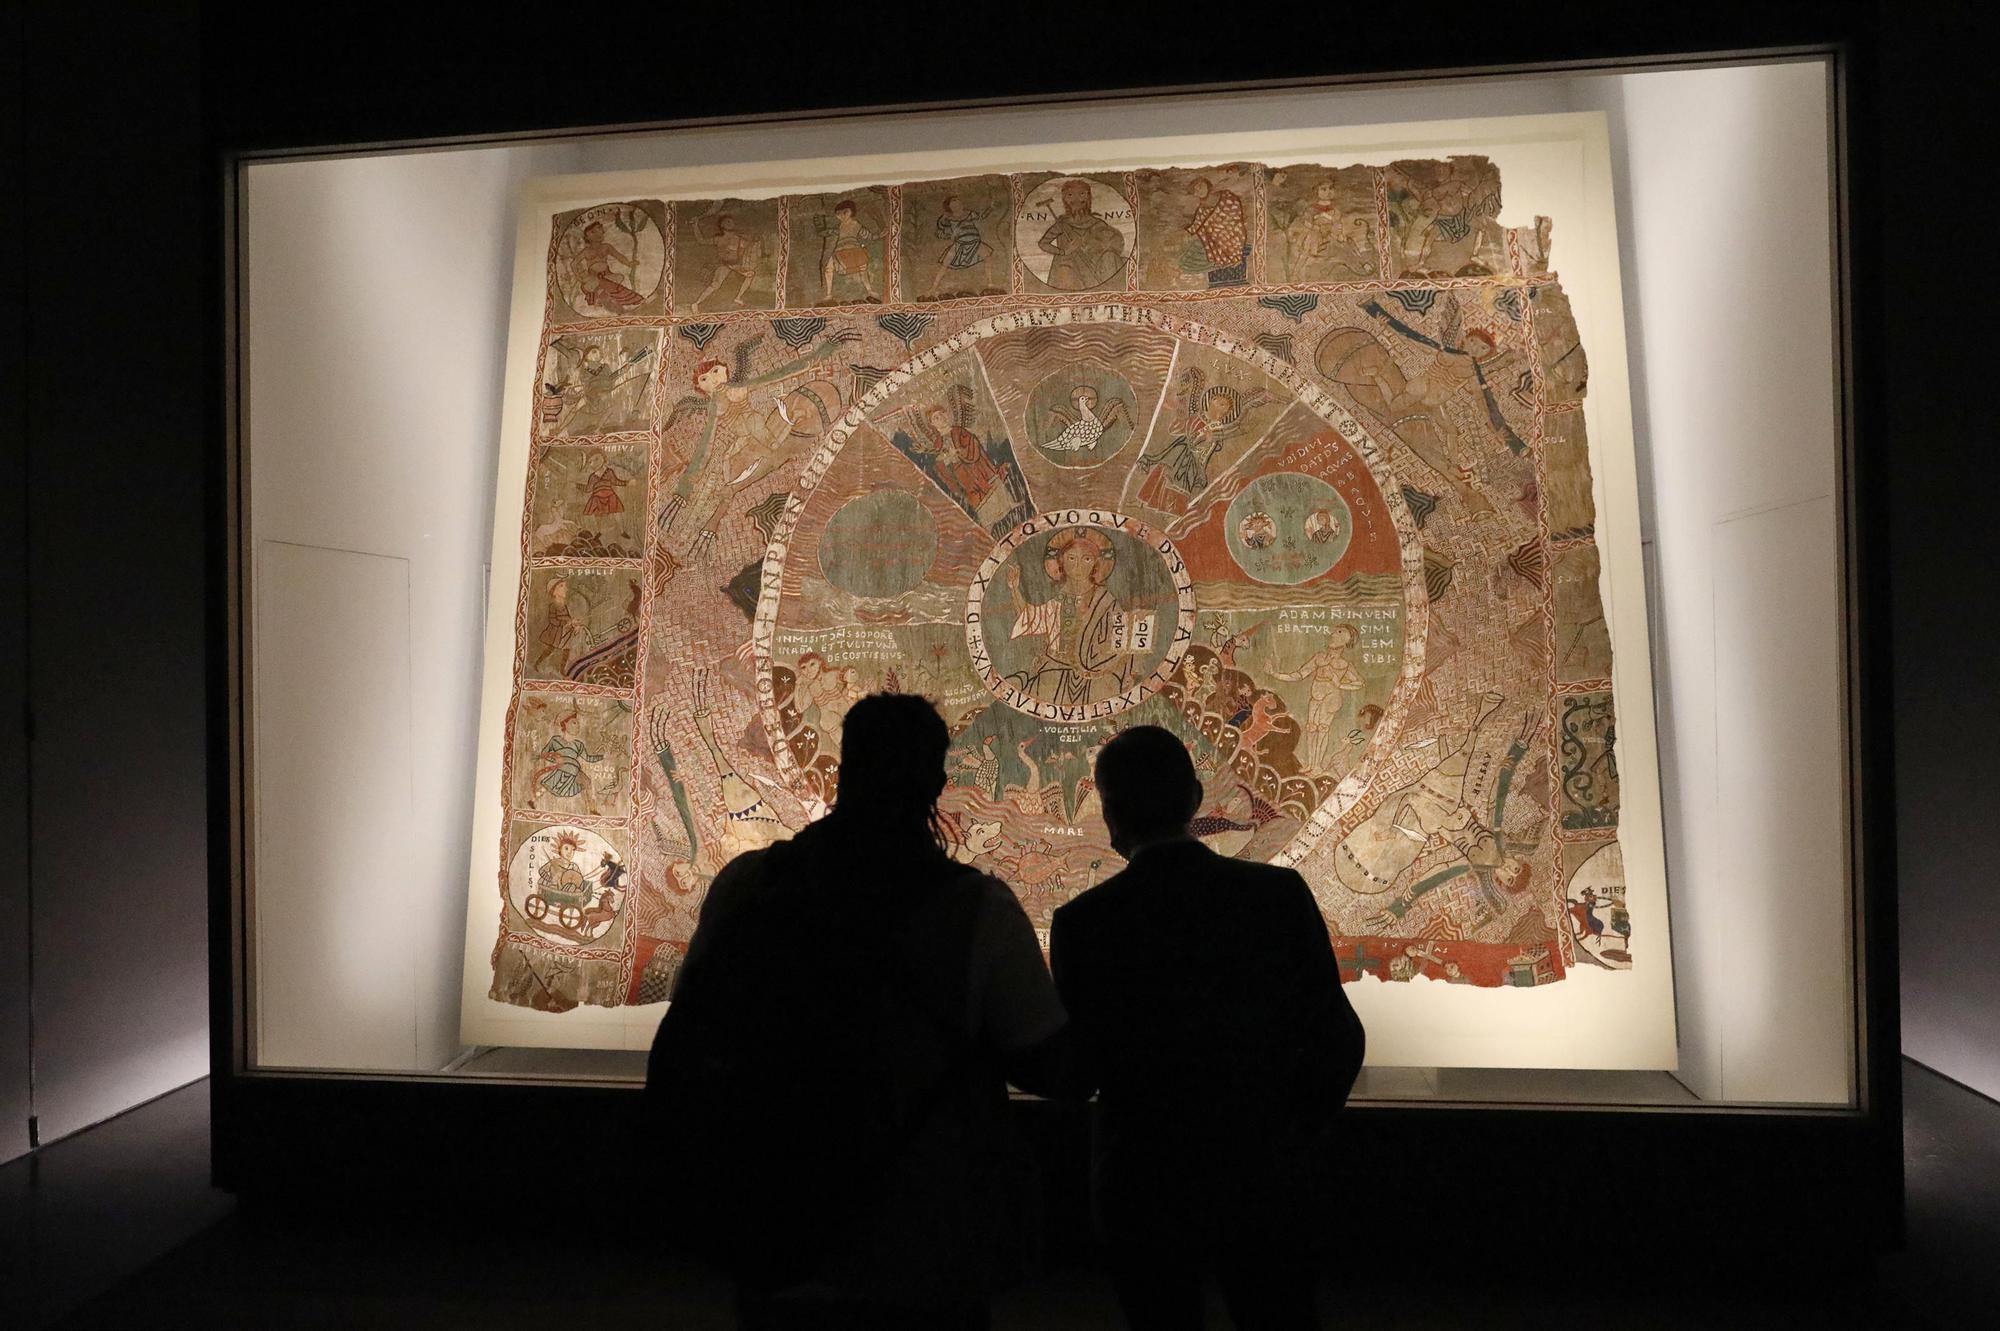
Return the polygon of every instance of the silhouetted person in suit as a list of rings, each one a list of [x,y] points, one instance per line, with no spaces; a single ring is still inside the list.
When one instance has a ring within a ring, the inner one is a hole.
[[[831,813],[787,841],[735,857],[713,880],[649,1060],[646,1155],[659,1161],[659,1194],[672,1236],[716,1259],[737,1278],[739,1324],[746,1328],[975,1328],[987,1326],[988,1295],[1017,1275],[1033,1170],[1007,1119],[1006,1085],[1076,1095],[1063,1011],[1025,911],[1001,880],[952,861],[939,845],[936,802],[946,783],[947,726],[927,700],[912,695],[880,694],[861,699],[845,716],[837,801]]]
[[[1126,869],[1056,910],[1050,944],[1054,975],[1078,1040],[1090,1052],[1100,1089],[1094,1175],[1097,1211],[1121,1304],[1135,1331],[1202,1326],[1202,1275],[1213,1274],[1240,1331],[1317,1327],[1312,1259],[1334,1119],[1359,1071],[1365,1035],[1343,991],[1327,930],[1306,884],[1296,871],[1219,856],[1187,831],[1203,793],[1184,745],[1165,729],[1145,725],[1121,733],[1104,746],[1094,770],[1113,847],[1129,861]]]

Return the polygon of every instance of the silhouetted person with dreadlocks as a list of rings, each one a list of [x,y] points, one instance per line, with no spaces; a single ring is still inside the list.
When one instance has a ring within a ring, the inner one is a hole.
[[[1095,775],[1112,844],[1128,867],[1055,911],[1050,960],[1078,1042],[1090,1051],[1100,1093],[1094,1176],[1098,1214],[1121,1303],[1134,1331],[1203,1326],[1202,1277],[1215,1276],[1238,1331],[1317,1327],[1312,1262],[1316,1226],[1327,1213],[1323,1187],[1332,1126],[1360,1068],[1365,1036],[1344,992],[1325,923],[1304,880],[1294,870],[1219,856],[1189,834],[1203,792],[1183,743],[1164,728],[1143,725],[1114,736],[1097,757]]]
[[[1032,1170],[1007,1121],[1006,1082],[1037,1092],[1077,1095],[1086,1089],[1069,1056],[1063,1011],[1027,916],[1003,882],[949,859],[936,836],[936,802],[946,782],[947,727],[929,702],[914,695],[880,694],[861,699],[845,716],[837,801],[831,813],[786,842],[736,857],[713,880],[648,1063],[648,1142],[673,1237],[719,1260],[737,1279],[740,1324],[747,1328],[849,1327],[943,1330],[987,1325],[987,1296],[1017,1274]]]

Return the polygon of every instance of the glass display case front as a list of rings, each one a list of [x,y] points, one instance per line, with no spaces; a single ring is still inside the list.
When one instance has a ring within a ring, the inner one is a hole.
[[[1297,866],[1317,896],[1371,1047],[1359,1099],[1849,1107],[1858,1095],[1839,401],[1826,64],[1804,60],[1679,71],[1500,78],[1434,89],[1350,88],[951,113],[248,166],[245,172],[243,545],[250,834],[248,1023],[255,1069],[634,1080],[711,879],[732,856],[795,832],[837,800],[841,715],[883,688],[931,696],[954,734],[941,825],[953,856],[1003,877],[1035,921],[1117,868],[1092,789],[1093,753],[1124,725],[1163,724],[1187,743],[1205,791],[1193,831],[1221,852]],[[1731,128],[1730,154],[1700,148],[1702,117]]]

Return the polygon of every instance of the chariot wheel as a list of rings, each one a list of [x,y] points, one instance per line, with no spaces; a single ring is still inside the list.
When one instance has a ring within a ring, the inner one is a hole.
[[[558,922],[565,928],[573,930],[581,926],[582,914],[580,907],[573,905],[565,905],[560,908],[558,915]]]
[[[524,907],[524,913],[532,920],[540,920],[546,917],[549,909],[547,901],[540,894],[531,894],[527,897]]]

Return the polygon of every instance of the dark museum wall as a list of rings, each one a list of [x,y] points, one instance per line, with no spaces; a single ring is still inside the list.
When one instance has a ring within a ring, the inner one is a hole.
[[[0,872],[0,1162],[28,1150],[30,1055],[30,886],[27,872]],[[12,188],[0,190],[0,252],[9,258],[0,274],[0,459],[8,477],[24,477],[26,343],[23,233],[25,193]],[[8,488],[0,516],[0,566],[19,571],[8,583],[0,633],[0,697],[27,698],[26,578],[28,489],[19,482]],[[24,848],[28,845],[27,739],[19,715],[0,718],[0,846]],[[0,180],[22,179],[23,130],[18,97],[0,126]],[[6,21],[6,34],[0,37],[0,88],[20,88],[24,57],[23,22],[18,13]]]
[[[252,141],[351,141],[419,133],[485,133],[772,108],[773,98],[836,106],[1108,86],[1314,75],[1333,58],[1398,69],[1421,58],[1492,64],[1542,56],[1552,33],[1607,49],[1673,48],[1701,31],[1681,14],[1557,3],[1547,24],[1489,27],[1412,51],[1407,33],[1344,33],[1340,48],[1226,46],[1141,30],[1124,58],[1095,43],[1049,46],[1030,61],[969,53],[951,32],[851,47],[835,80],[817,42],[713,48],[673,76],[584,84],[548,75],[545,7],[399,11],[393,42],[378,23],[324,10],[222,10],[205,26],[195,5],[41,6],[9,6],[0,35],[0,81],[8,187],[1,192],[0,412],[15,480],[0,527],[15,569],[0,638],[0,682],[24,692],[37,729],[30,747],[13,721],[0,726],[0,1006],[0,1159],[26,1148],[29,958],[33,958],[33,1103],[46,1141],[201,1074],[207,1065],[203,490],[210,445],[204,341],[211,325],[203,132]],[[1977,499],[1999,469],[1984,398],[1991,342],[1954,266],[1983,267],[1983,225],[1967,191],[1985,154],[1972,151],[1973,5],[1897,7],[1869,85],[1884,115],[1859,129],[1897,181],[1913,180],[1906,201],[1856,200],[1884,226],[1884,269],[1861,305],[1885,336],[1880,433],[1859,446],[1892,460],[1893,640],[1905,1043],[1911,1055],[1989,1094],[2000,1094],[2000,900],[1976,838],[1994,820],[2000,697],[1988,681],[2000,532]],[[1874,5],[1770,6],[1739,10],[1738,34],[1788,12],[1873,17]]]
[[[9,497],[8,541],[26,540],[6,593],[25,602],[26,671],[17,669],[20,635],[7,632],[9,683],[22,678],[34,728],[24,794],[15,796],[23,764],[9,751],[0,985],[6,986],[5,1123],[0,1126],[0,1158],[27,1146],[16,1049],[29,1007],[17,991],[32,973],[33,1106],[48,1142],[203,1075],[208,1067],[204,678],[202,290],[198,31],[185,15],[141,5],[106,11],[11,8],[21,39],[2,42],[25,66],[0,78],[26,122],[23,169],[7,171],[9,284],[24,289],[25,310],[8,321],[8,365],[26,345],[25,379],[8,382],[7,415],[24,426],[28,456]],[[9,750],[19,741],[18,711],[7,724]]]
[[[1883,286],[1886,344],[1885,448],[1890,456],[1903,1051],[1910,1057],[1992,1098],[2000,1098],[2000,876],[1985,860],[1983,842],[2000,810],[2000,697],[1991,662],[2000,620],[2000,526],[1985,509],[2000,474],[2000,434],[1989,399],[1992,360],[1975,306],[1948,298],[1965,251],[1960,207],[1913,188],[1882,210],[1887,260]],[[1993,43],[1990,15],[1976,24],[1971,5],[1914,6],[1885,43],[1881,85],[1893,90],[1881,148],[1895,183],[1965,180],[1972,163],[1990,157],[1990,143],[1972,147],[1973,130],[1991,131],[1991,108],[1974,100],[1989,74],[1982,64]]]

